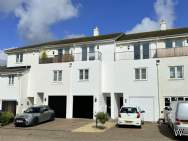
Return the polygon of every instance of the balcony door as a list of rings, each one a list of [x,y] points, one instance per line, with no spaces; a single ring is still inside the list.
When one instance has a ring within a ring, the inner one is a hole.
[[[141,52],[140,48],[140,44],[135,44],[134,47],[134,59],[137,60],[141,58],[141,55],[140,50]]]
[[[87,47],[82,47],[82,61],[87,61]]]

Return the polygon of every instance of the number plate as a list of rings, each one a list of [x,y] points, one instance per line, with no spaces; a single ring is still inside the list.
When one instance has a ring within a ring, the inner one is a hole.
[[[132,121],[124,121],[127,123],[132,123]]]
[[[21,120],[16,120],[17,123],[23,123],[25,121]]]

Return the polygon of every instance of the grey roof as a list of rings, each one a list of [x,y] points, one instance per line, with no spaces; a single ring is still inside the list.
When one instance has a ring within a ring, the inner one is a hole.
[[[45,46],[56,45],[65,45],[70,44],[85,43],[95,41],[100,41],[113,39],[116,40],[117,38],[123,34],[124,33],[112,33],[114,34],[109,34],[96,36],[84,37],[77,38],[67,39],[54,41],[38,44],[30,45],[22,47],[11,49],[9,49],[5,50],[6,53],[17,52],[26,50],[31,49],[31,50],[37,48],[37,49]]]
[[[160,37],[165,36],[169,36],[183,34],[188,34],[188,28],[177,28],[175,29],[159,30],[158,31],[144,32],[139,33],[125,34],[121,36],[121,37],[117,39],[117,41],[121,41],[132,40],[145,38]]]

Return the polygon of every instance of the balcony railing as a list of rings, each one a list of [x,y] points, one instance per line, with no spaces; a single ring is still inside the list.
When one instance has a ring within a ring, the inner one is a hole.
[[[87,61],[100,60],[102,59],[102,55],[101,52],[90,52],[86,54],[79,53],[69,54],[59,55],[49,56],[45,58],[39,58],[39,62],[40,64],[55,63],[68,62],[83,61]]]
[[[157,58],[172,57],[184,56],[188,56],[188,47],[178,47],[174,48],[165,48],[157,49],[157,50],[156,54]]]
[[[184,56],[188,56],[188,47],[177,47],[175,48],[163,48],[155,49],[151,49],[146,53],[147,52],[143,53],[136,53],[133,51],[116,52],[115,55],[115,60],[134,60],[141,59],[158,58],[173,57]]]

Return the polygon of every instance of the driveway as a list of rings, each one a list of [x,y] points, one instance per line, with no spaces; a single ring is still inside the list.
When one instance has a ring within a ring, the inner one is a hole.
[[[31,141],[160,141],[181,140],[188,140],[188,138],[183,137],[185,138],[174,139],[170,132],[170,130],[167,125],[163,125],[159,126],[158,124],[150,123],[145,123],[142,129],[134,128],[130,127],[126,128],[119,128],[113,127],[109,129],[104,132],[98,133],[86,133],[72,132],[72,130],[76,129],[91,123],[94,122],[93,120],[77,119],[70,120],[66,119],[57,119],[54,121],[50,122],[38,125],[38,126],[26,128],[16,128],[12,125],[7,126],[2,128],[0,128],[0,141],[26,141],[24,140]]]

